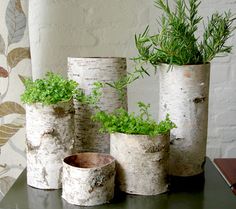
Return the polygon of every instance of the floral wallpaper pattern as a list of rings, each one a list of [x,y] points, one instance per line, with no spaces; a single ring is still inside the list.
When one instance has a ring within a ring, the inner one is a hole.
[[[30,59],[26,62],[25,60],[30,58],[30,51],[28,39],[27,20],[27,13],[23,10],[27,9],[27,0],[4,0],[1,4],[0,13],[5,15],[5,24],[0,24],[0,144],[0,148],[10,140],[25,124],[25,109],[19,102],[19,97],[22,92],[20,92],[16,85],[23,85],[20,80],[24,79],[24,75],[20,74],[26,74],[31,77],[31,70],[26,73],[21,69],[27,65],[30,70]],[[7,172],[7,164],[0,164],[0,200],[13,181],[12,177],[1,176]],[[25,61],[24,65],[20,63]],[[14,92],[10,90],[15,88]],[[18,151],[16,147],[14,151]],[[23,9],[23,4],[25,8]]]

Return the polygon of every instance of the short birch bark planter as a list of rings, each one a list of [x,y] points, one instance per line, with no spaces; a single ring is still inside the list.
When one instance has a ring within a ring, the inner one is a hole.
[[[159,120],[163,119],[168,112],[172,121],[177,125],[176,129],[171,130],[170,143],[170,174],[176,176],[190,176],[197,175],[203,172],[206,152],[207,133],[208,121],[208,106],[209,88],[210,64],[196,65],[174,66],[169,71],[169,65],[162,64],[159,69],[160,93],[159,103],[160,101],[159,110]]]
[[[56,189],[61,188],[62,161],[66,156],[70,155],[73,146],[74,138],[74,111],[72,101],[67,102],[61,102],[57,104],[45,106],[40,103],[30,105],[26,105],[26,133],[27,137],[26,141],[27,149],[27,181],[28,185],[36,188],[45,189]]]
[[[111,139],[110,150],[111,154],[117,161],[117,182],[121,191],[132,194],[145,195],[155,195],[163,193],[168,190],[168,170],[169,148],[169,135],[163,135],[157,136],[153,138],[145,135],[130,135],[119,133],[111,134],[110,141]]]
[[[119,79],[126,74],[126,59],[117,57],[111,58],[68,58],[68,77],[73,80],[79,83],[80,88],[84,89],[86,94],[91,92],[92,84],[97,81],[104,82],[110,82],[115,81]],[[79,105],[77,101],[74,101],[75,111],[75,127],[76,139],[74,152],[86,151],[99,152],[104,152],[109,153],[109,134],[100,134],[98,131],[99,127],[97,123],[91,121],[91,116],[94,112],[93,109],[83,105]],[[107,112],[111,112],[118,108],[122,107],[127,109],[127,98],[123,103],[119,100],[119,96],[116,90],[107,86],[102,89],[103,94],[99,106],[103,110]],[[127,94],[126,89],[124,94]]]
[[[113,198],[114,194],[115,168],[115,159],[111,156],[107,154],[93,153],[80,153],[75,155],[70,156],[64,159],[63,166],[63,187],[62,196],[68,203],[76,205],[87,206],[91,206],[104,204],[108,202]]]

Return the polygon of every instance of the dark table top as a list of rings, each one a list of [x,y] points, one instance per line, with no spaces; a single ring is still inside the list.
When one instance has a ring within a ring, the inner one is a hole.
[[[236,209],[236,197],[232,192],[220,174],[210,160],[207,158],[205,168],[205,173],[197,177],[185,178],[177,178],[172,180],[172,187],[170,192],[155,196],[147,196],[127,195],[123,193],[117,193],[113,201],[109,204],[92,207],[84,207],[74,206],[67,203],[61,197],[61,190],[45,191],[29,187],[26,183],[26,170],[24,170],[13,186],[9,191],[0,204],[0,209],[77,209],[81,208],[98,209],[173,209]]]

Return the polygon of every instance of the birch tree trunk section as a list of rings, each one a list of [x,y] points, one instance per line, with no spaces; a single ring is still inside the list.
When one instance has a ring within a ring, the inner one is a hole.
[[[89,206],[100,205],[108,202],[112,199],[114,195],[115,167],[115,159],[108,154],[90,153],[78,153],[80,154],[70,156],[64,159],[63,166],[63,187],[62,196],[67,202],[71,204],[85,206]]]
[[[68,102],[63,102],[53,105],[45,106],[39,103],[31,105],[26,105],[26,132],[27,140],[26,138],[27,152],[27,182],[30,186],[41,189],[56,189],[61,188],[62,161],[66,156],[70,155],[73,146],[74,138],[74,111],[72,101]]]
[[[113,57],[115,58],[68,58],[68,77],[73,80],[79,83],[79,86],[84,89],[86,94],[89,94],[91,91],[93,83],[98,81],[103,82],[112,82],[117,80],[126,75],[126,58]],[[98,123],[92,121],[91,117],[94,113],[94,109],[85,105],[81,105],[76,101],[74,101],[75,113],[75,129],[76,139],[75,143],[74,152],[81,152],[85,151],[98,152],[104,152],[109,153],[109,135],[99,133],[99,127]],[[124,103],[120,102],[119,96],[116,90],[108,86],[107,86],[102,89],[103,95],[100,102],[98,106],[103,110],[107,112],[112,112],[116,109],[122,107],[127,109],[127,89],[123,89],[126,96]]]
[[[159,120],[163,120],[168,112],[172,121],[177,125],[176,129],[171,130],[170,153],[170,174],[176,176],[192,176],[200,174],[204,171],[204,166],[206,151],[208,120],[208,108],[209,88],[210,64],[205,64],[201,65],[174,66],[169,71],[169,65],[161,65],[159,72],[160,94],[159,103],[160,101],[159,110]]]
[[[168,176],[169,144],[169,135],[161,135],[153,138],[145,135],[130,135],[119,133],[113,133],[110,138],[111,142],[110,147],[110,152],[113,157],[117,160],[117,182],[119,187],[121,191],[132,194],[145,195],[155,195],[163,193],[168,190]]]

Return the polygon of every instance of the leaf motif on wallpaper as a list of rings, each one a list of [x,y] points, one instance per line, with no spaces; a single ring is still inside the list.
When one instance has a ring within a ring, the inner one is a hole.
[[[14,113],[21,114],[25,114],[25,109],[19,104],[15,102],[7,101],[1,104],[0,105],[0,117],[3,117],[10,114],[16,114]]]
[[[18,75],[19,79],[20,79],[24,86],[25,86],[25,84],[26,80],[31,79],[33,79],[31,77],[23,76],[19,74]]]
[[[0,35],[0,54],[5,54],[5,43],[3,38],[1,34]]]
[[[8,6],[7,7],[5,21],[6,19],[6,24],[8,31],[8,45],[19,42],[23,37],[26,26],[26,17],[22,9],[21,2],[20,0],[9,0]]]
[[[24,48],[16,48],[9,52],[8,56],[7,54],[7,59],[8,65],[12,68],[14,68],[21,60],[26,59],[30,59],[30,48],[28,47]]]
[[[18,117],[10,123],[0,125],[0,146],[2,146],[13,136],[22,128],[25,126],[25,115],[19,115],[19,117]]]
[[[0,66],[0,77],[7,78],[9,74],[7,70]]]

